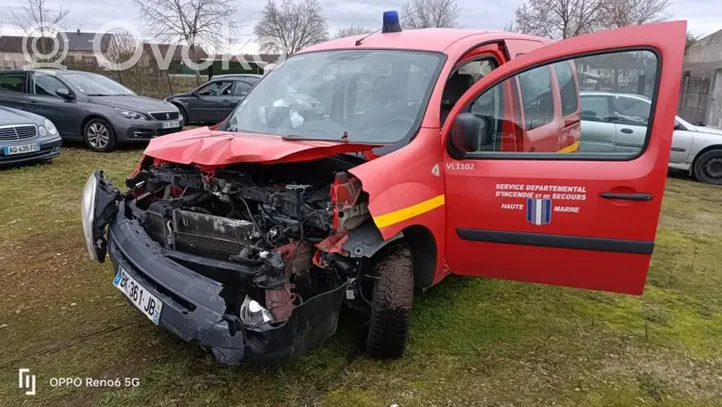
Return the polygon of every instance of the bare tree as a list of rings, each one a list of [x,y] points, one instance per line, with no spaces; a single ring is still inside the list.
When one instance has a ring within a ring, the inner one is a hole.
[[[618,28],[666,20],[670,18],[671,14],[668,9],[670,5],[669,0],[605,0],[603,15],[605,28]]]
[[[411,29],[416,29],[438,27],[454,27],[458,25],[459,10],[456,0],[408,0],[403,7],[403,19],[402,23],[403,27]]]
[[[316,44],[327,40],[327,24],[322,7],[318,0],[282,0],[278,3],[274,0],[268,0],[264,8],[261,19],[254,28],[254,33],[259,43],[262,52],[279,53],[289,56],[308,46]]]
[[[605,0],[528,0],[517,8],[515,14],[515,20],[511,27],[506,27],[519,32],[556,39],[563,39],[595,31],[603,25],[603,15]]]
[[[366,27],[360,26],[350,25],[352,26],[345,27],[338,30],[334,36],[337,39],[352,36],[371,33],[372,31]]]
[[[140,7],[140,17],[146,24],[151,34],[161,41],[183,41],[189,48],[189,56],[194,63],[198,62],[199,49],[203,46],[214,48],[234,35],[238,29],[236,18],[237,8],[234,0],[134,0]],[[200,85],[200,73],[196,69],[196,82]]]
[[[11,10],[16,23],[24,31],[26,35],[36,35],[42,38],[53,37],[57,34],[55,27],[59,26],[64,23],[70,10],[61,7],[57,9],[51,9],[48,4],[48,0],[26,0],[21,7],[22,12],[16,13]],[[41,53],[48,53],[46,49],[48,45],[46,41],[39,41],[38,48]]]

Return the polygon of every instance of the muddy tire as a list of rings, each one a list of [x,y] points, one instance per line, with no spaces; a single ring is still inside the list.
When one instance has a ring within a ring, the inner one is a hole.
[[[408,336],[414,287],[412,260],[410,250],[404,245],[398,244],[387,248],[377,255],[374,267],[375,282],[372,290],[371,309],[368,334],[366,340],[366,351],[371,357],[381,359],[402,357]]]

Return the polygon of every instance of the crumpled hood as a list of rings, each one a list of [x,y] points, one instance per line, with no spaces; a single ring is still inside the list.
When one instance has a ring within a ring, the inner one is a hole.
[[[289,162],[308,161],[345,153],[366,151],[378,147],[378,145],[343,142],[300,140],[283,140],[281,136],[251,133],[218,131],[205,127],[200,128],[152,139],[145,151],[145,155],[165,161],[183,164],[193,164],[212,167],[229,165],[236,163],[258,163],[271,164]]]

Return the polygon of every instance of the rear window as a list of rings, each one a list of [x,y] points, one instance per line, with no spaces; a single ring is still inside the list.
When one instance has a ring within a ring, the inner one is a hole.
[[[573,75],[573,69],[569,61],[561,62],[554,65],[554,69],[556,74],[557,83],[560,90],[562,106],[562,115],[565,116],[575,113],[578,109],[578,94],[576,82]]]
[[[23,73],[16,74],[0,74],[0,90],[4,91],[19,92],[24,92],[24,87],[25,79],[26,75]]]

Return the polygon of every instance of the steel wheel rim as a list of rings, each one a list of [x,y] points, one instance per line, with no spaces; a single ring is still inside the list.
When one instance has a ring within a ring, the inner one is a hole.
[[[107,127],[100,123],[94,123],[89,126],[87,133],[87,137],[88,141],[93,147],[101,149],[105,147],[109,144],[110,138],[109,129],[108,131]]]
[[[722,158],[712,158],[705,163],[704,167],[704,171],[707,176],[712,179],[722,179]]]

